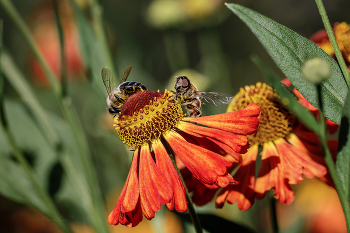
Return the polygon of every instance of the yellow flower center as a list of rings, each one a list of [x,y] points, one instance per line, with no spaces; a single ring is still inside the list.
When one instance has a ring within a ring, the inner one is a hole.
[[[180,104],[173,99],[173,94],[167,90],[163,93],[148,91],[138,92],[130,96],[124,104],[121,110],[119,117],[114,119],[116,129],[121,140],[125,144],[130,148],[141,146],[143,144],[159,138],[165,132],[176,128],[178,122],[182,119],[184,115]]]
[[[256,133],[252,135],[248,135],[247,137],[251,145],[258,143],[262,144],[262,143],[279,138],[283,138],[291,132],[292,128],[296,121],[295,117],[281,104],[279,96],[274,92],[273,88],[263,83],[258,82],[255,87],[254,85],[245,87],[240,89],[239,93],[235,96],[233,101],[229,104],[227,112],[230,112],[240,110],[252,103],[256,103],[259,104],[261,111],[261,116],[259,120],[259,127]]]

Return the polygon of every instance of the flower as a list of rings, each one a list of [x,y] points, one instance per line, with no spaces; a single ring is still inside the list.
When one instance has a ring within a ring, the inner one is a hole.
[[[265,84],[258,83],[254,86],[248,86],[241,88],[239,93],[235,97],[229,106],[227,112],[236,111],[243,108],[252,103],[259,104],[261,111],[260,123],[259,128],[256,133],[247,136],[249,142],[252,146],[247,153],[242,155],[243,160],[233,177],[239,183],[232,183],[222,189],[219,193],[216,199],[216,207],[221,208],[226,201],[232,204],[238,202],[239,209],[244,210],[248,210],[253,204],[256,199],[262,199],[271,188],[274,192],[274,198],[285,204],[290,204],[294,199],[294,193],[291,186],[293,184],[299,184],[301,180],[305,177],[309,178],[318,177],[330,182],[325,176],[327,171],[318,140],[317,136],[313,133],[309,131],[303,126],[297,120],[281,102],[279,96],[274,92],[273,88]],[[192,199],[195,204],[206,204],[202,202],[198,202],[203,196],[200,194],[208,194],[209,190],[198,192],[196,190],[200,184],[197,183],[190,188],[194,193]],[[261,163],[257,178],[255,178],[255,169],[259,148],[262,148],[261,159]],[[204,197],[209,201],[215,196],[215,191],[211,190],[210,196]],[[191,183],[187,180],[186,184]]]
[[[342,54],[344,59],[348,66],[350,65],[350,25],[344,22],[340,23],[335,23],[333,27],[333,31],[340,50]],[[326,31],[327,30],[323,29],[316,33],[311,37],[311,41],[315,43],[321,48],[328,54],[334,58],[335,58],[335,54],[332,46]]]
[[[115,126],[121,140],[130,148],[135,148],[134,154],[129,174],[126,182],[115,207],[108,217],[108,222],[113,225],[120,224],[130,226],[136,226],[144,216],[148,219],[152,219],[161,208],[161,204],[165,204],[169,209],[183,212],[187,210],[187,204],[185,190],[180,178],[168,154],[174,154],[186,167],[195,179],[208,186],[219,188],[236,182],[226,169],[232,165],[231,161],[221,155],[229,154],[232,160],[238,162],[242,160],[240,152],[246,148],[248,141],[245,135],[253,133],[257,130],[259,122],[258,117],[260,113],[259,105],[253,103],[240,111],[196,118],[184,117],[181,105],[174,100],[172,92],[166,90],[164,93],[149,91],[138,92],[129,97],[123,105],[119,117],[115,118]]]
[[[34,39],[47,63],[57,77],[60,78],[61,69],[60,44],[55,18],[55,13],[53,7],[48,4],[44,4],[36,10],[31,20],[31,27]],[[85,69],[79,47],[79,42],[78,31],[75,25],[73,15],[68,5],[59,1],[59,9],[62,22],[62,28],[64,35],[64,53],[67,76],[70,80],[76,80],[81,79]],[[43,87],[48,87],[49,85],[45,74],[40,65],[32,54],[29,59],[30,67],[33,79],[35,83]]]

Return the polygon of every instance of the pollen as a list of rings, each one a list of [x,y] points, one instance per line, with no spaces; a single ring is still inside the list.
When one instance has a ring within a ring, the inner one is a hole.
[[[273,88],[263,83],[258,82],[254,87],[254,85],[245,87],[240,89],[239,93],[235,96],[233,100],[229,105],[227,111],[230,112],[240,110],[252,103],[256,103],[259,104],[261,111],[261,115],[259,119],[259,127],[256,133],[252,135],[248,135],[247,137],[251,145],[258,143],[260,144],[279,138],[283,138],[291,132],[293,127],[296,123],[296,119],[290,112],[282,103],[281,99],[275,92]]]
[[[184,116],[181,106],[173,98],[173,94],[169,91],[165,90],[164,93],[149,91],[138,92],[129,97],[124,104],[121,110],[119,117],[114,119],[116,129],[121,140],[125,144],[130,148],[138,147],[145,143],[149,143],[158,138],[164,133],[171,130],[175,130],[178,123]]]

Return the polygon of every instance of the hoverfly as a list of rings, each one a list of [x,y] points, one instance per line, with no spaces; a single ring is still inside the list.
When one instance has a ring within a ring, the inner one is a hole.
[[[233,98],[232,96],[220,93],[212,92],[200,92],[196,86],[185,76],[178,76],[175,85],[176,94],[175,92],[175,99],[180,101],[181,105],[185,105],[187,110],[188,115],[191,117],[200,117],[202,114],[202,110],[201,105],[203,104],[214,105],[229,104]]]

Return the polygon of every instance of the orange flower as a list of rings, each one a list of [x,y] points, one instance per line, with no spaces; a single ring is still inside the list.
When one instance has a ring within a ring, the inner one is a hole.
[[[340,23],[335,23],[333,27],[333,31],[340,50],[347,65],[350,65],[350,25],[344,22]],[[315,43],[321,48],[328,54],[334,58],[335,58],[335,54],[332,46],[325,29],[323,29],[316,33],[311,37],[311,40]]]
[[[273,88],[265,84],[257,83],[256,86],[247,86],[238,93],[228,107],[228,112],[236,111],[243,108],[252,103],[256,103],[260,105],[261,113],[259,128],[255,134],[247,136],[249,142],[252,146],[247,153],[242,155],[243,161],[233,177],[238,183],[230,184],[222,189],[218,195],[216,201],[216,207],[221,208],[226,201],[232,204],[238,202],[239,209],[246,210],[250,208],[256,199],[262,199],[271,188],[274,192],[274,197],[284,204],[290,204],[294,199],[294,193],[291,186],[293,184],[298,184],[305,177],[309,178],[318,177],[328,181],[325,177],[327,171],[320,147],[319,146],[317,136],[303,127],[291,113],[281,103],[278,95],[274,92]],[[201,185],[192,183],[192,187],[188,189],[194,192],[192,199],[195,204],[202,205],[206,203],[198,201],[204,198],[210,201],[215,195],[215,190],[201,190],[200,193],[195,190]],[[255,178],[255,169],[259,146],[262,150],[261,157],[261,164],[257,178]],[[203,197],[203,195],[210,193],[211,196]],[[185,184],[191,184],[188,180]]]
[[[169,209],[183,212],[187,210],[187,204],[185,190],[180,178],[168,154],[174,154],[186,167],[195,179],[206,185],[216,187],[224,187],[235,182],[226,169],[232,165],[231,160],[238,162],[242,160],[240,152],[246,148],[248,141],[245,135],[253,133],[257,130],[259,122],[258,117],[260,113],[259,106],[254,103],[239,111],[211,116],[196,118],[184,117],[180,104],[175,101],[171,92],[167,91],[163,93],[148,91],[134,93],[124,104],[119,117],[115,117],[115,126],[121,140],[130,148],[136,148],[127,180],[114,209],[108,217],[108,222],[114,225],[121,224],[129,226],[136,226],[144,216],[148,219],[152,219],[161,208],[161,204],[165,204]],[[226,159],[222,154],[229,154],[232,158]]]
[[[32,18],[31,21],[33,36],[41,52],[47,63],[58,78],[60,78],[61,68],[60,48],[60,44],[55,18],[55,14],[52,5],[48,4],[43,4],[35,13]],[[84,67],[81,52],[80,54],[78,32],[74,22],[73,14],[67,4],[59,1],[59,11],[61,12],[62,28],[64,35],[64,53],[67,75],[70,80],[76,80],[81,79],[84,72]],[[45,74],[40,65],[32,54],[29,59],[32,76],[36,83],[43,87],[48,87],[49,85]]]

